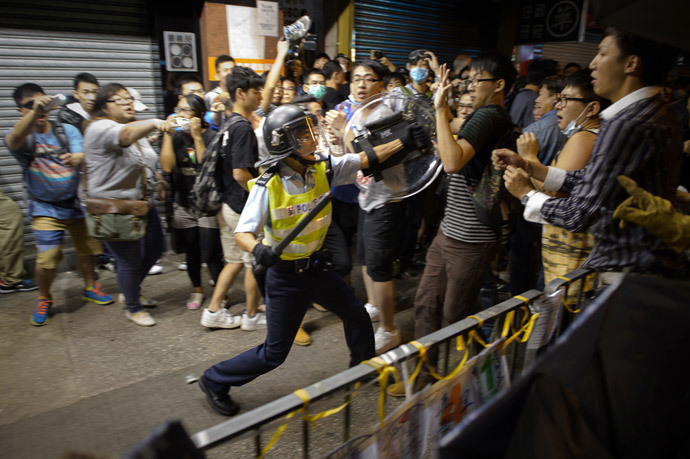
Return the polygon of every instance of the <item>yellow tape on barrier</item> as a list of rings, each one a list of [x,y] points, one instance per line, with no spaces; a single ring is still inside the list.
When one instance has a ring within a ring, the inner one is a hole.
[[[514,319],[515,311],[511,311],[506,314],[506,315],[504,319],[503,328],[501,335],[502,339],[503,338],[507,337],[511,330]]]
[[[504,348],[508,346],[512,341],[517,340],[523,343],[527,342],[532,332],[535,323],[537,318],[539,317],[539,313],[536,313],[530,317],[529,321],[525,324],[514,334],[506,340],[503,346]],[[525,333],[522,338],[518,338],[521,333]]]
[[[359,381],[355,385],[349,400],[337,407],[311,416],[306,415],[302,418],[311,423],[338,413],[344,409],[348,405],[349,405],[356,394],[356,392],[360,386]]]
[[[440,380],[444,377],[438,373],[428,360],[427,353],[429,347],[425,347],[420,343],[416,341],[413,341],[409,343],[417,348],[420,352],[419,360],[416,368],[413,374],[414,378],[410,377],[410,384],[412,383],[421,369],[421,364],[426,364],[427,367],[430,373],[435,379]]]
[[[292,393],[302,400],[303,406],[296,410],[291,412],[287,416],[286,414],[285,423],[278,428],[269,442],[262,450],[262,451],[258,459],[262,459],[266,453],[268,453],[278,440],[286,428],[290,420],[294,415],[302,412],[306,410],[310,401],[310,397],[304,389],[299,389]]]
[[[558,276],[558,278],[567,281],[565,282],[570,282],[571,280],[571,279],[564,276]]]
[[[392,373],[397,384],[399,381],[397,370],[392,366],[391,366],[378,356],[364,362],[361,362],[375,368],[379,374],[380,397],[379,398],[379,411],[380,425],[383,426],[385,415],[385,390],[387,386],[388,377]]]

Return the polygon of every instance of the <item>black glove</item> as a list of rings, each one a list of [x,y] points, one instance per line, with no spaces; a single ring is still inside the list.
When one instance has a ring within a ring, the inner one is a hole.
[[[401,140],[406,148],[421,149],[425,148],[428,144],[428,137],[426,131],[424,127],[420,125],[415,123],[410,125],[406,128],[406,132],[404,136]]]
[[[280,259],[280,255],[275,253],[272,248],[262,243],[258,243],[253,247],[252,253],[254,256],[257,264],[263,266],[267,268],[275,264]]]

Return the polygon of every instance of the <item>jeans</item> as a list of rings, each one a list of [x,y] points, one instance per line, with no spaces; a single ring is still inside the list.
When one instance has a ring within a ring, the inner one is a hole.
[[[148,213],[146,233],[142,239],[135,241],[106,241],[105,244],[117,261],[117,278],[119,287],[125,298],[126,307],[131,314],[143,310],[140,301],[140,286],[150,269],[160,257],[164,248],[164,237],[159,216],[156,209],[152,207]]]

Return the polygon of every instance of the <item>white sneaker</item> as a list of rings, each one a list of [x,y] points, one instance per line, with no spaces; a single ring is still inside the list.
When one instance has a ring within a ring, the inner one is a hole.
[[[379,308],[367,302],[364,306],[372,322],[376,322],[379,321],[380,317],[380,312]]]
[[[206,308],[203,311],[200,324],[208,328],[217,328],[232,329],[240,326],[242,321],[241,316],[233,316],[230,312],[223,308],[214,313]]]
[[[241,326],[242,330],[248,331],[252,331],[260,329],[264,329],[267,327],[266,322],[266,314],[262,312],[258,312],[251,318],[246,311],[242,315],[241,322]]]
[[[191,293],[191,294],[186,304],[187,308],[191,310],[195,310],[199,309],[202,305],[205,299],[203,293]]]
[[[148,272],[148,275],[154,275],[162,273],[164,269],[163,268],[162,266],[158,265],[153,265]]]
[[[389,332],[385,331],[382,327],[379,327],[375,334],[375,352],[377,355],[388,351],[400,345],[401,343],[401,336],[400,331],[396,328],[393,332]]]
[[[130,320],[136,324],[142,326],[152,326],[156,324],[155,320],[149,313],[145,311],[140,311],[135,313],[131,313],[127,309],[125,312],[125,316]]]
[[[143,307],[156,307],[158,304],[156,300],[150,299],[143,296],[140,296],[140,305]],[[117,299],[118,303],[120,303],[124,304],[125,302],[125,297],[123,293],[119,293]]]
[[[178,270],[185,271],[188,269],[187,264],[186,262],[181,262],[178,266]]]
[[[215,281],[213,279],[209,279],[209,282],[208,282],[210,286],[214,287],[215,285]]]

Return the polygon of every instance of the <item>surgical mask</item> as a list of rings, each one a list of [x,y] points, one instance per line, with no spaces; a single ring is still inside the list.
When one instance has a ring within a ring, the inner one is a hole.
[[[313,85],[308,85],[308,93],[313,96],[320,102],[325,95],[326,93],[326,88],[324,85],[316,84],[311,84]]]
[[[577,121],[585,112],[589,106],[588,104],[583,110],[575,119],[571,120],[565,128],[561,130],[562,134],[569,138],[576,133],[580,131],[585,121],[578,125]]]
[[[423,68],[419,67],[415,67],[410,70],[410,78],[417,83],[421,83],[425,81],[428,77],[429,73],[428,69]]]

